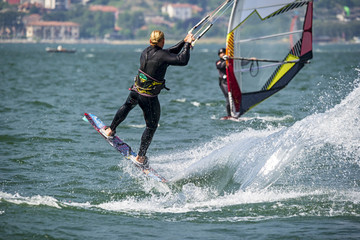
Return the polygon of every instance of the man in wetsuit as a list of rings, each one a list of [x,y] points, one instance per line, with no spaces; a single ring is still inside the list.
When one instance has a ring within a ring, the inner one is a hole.
[[[226,54],[226,50],[225,48],[221,48],[218,52],[218,56],[221,58],[217,61],[216,62],[216,68],[218,69],[219,75],[219,85],[225,97],[226,101],[226,106],[227,116],[231,116],[229,99],[228,96],[227,76],[226,73],[226,62],[224,58],[225,54]]]
[[[143,51],[140,58],[140,67],[137,75],[135,78],[135,82],[126,101],[119,109],[115,115],[113,120],[110,126],[102,131],[102,134],[108,137],[112,137],[115,133],[117,126],[123,121],[124,121],[130,111],[138,104],[143,111],[146,127],[142,135],[140,147],[136,160],[139,164],[148,167],[148,161],[146,154],[148,148],[156,131],[160,117],[160,104],[158,99],[158,95],[163,88],[165,88],[165,74],[168,66],[172,65],[183,66],[187,65],[190,58],[190,49],[191,43],[194,39],[193,35],[189,34],[181,41],[179,43],[168,49],[163,49],[165,42],[164,33],[155,29],[150,36],[150,46]]]

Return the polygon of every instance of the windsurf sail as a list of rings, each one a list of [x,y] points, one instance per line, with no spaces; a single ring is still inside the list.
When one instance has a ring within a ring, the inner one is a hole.
[[[229,99],[231,107],[231,113],[233,117],[239,117],[250,109],[285,87],[312,57],[312,32],[313,2],[304,0],[256,0],[236,0],[234,3],[228,27],[227,44],[227,75]]]

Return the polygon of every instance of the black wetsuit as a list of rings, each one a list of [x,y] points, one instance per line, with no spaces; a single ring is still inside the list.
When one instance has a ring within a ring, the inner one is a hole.
[[[226,62],[224,59],[220,59],[216,62],[216,66],[218,70],[219,74],[219,85],[225,97],[226,101],[226,107],[227,115],[230,116],[231,116],[229,99],[228,96],[227,76],[226,73]]]
[[[143,133],[141,140],[140,148],[138,154],[140,156],[145,156],[154,134],[157,128],[160,117],[160,104],[157,95],[151,96],[145,96],[138,92],[136,88],[133,87],[125,103],[118,110],[110,126],[111,130],[115,131],[116,127],[123,121],[131,110],[138,104],[141,108],[143,112],[146,124],[146,128]],[[173,65],[186,66],[190,58],[190,44],[182,41],[168,49],[163,49],[157,46],[148,46],[142,53],[140,59],[140,70],[151,76],[153,79],[164,80],[166,72],[168,66]]]

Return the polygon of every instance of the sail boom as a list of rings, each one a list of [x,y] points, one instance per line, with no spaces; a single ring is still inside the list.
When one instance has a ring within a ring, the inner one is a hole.
[[[262,40],[272,38],[284,36],[287,36],[299,33],[303,33],[303,30],[297,30],[299,31],[295,31],[282,33],[269,35],[260,37],[247,39],[236,41],[234,42],[237,43],[242,43],[254,41],[258,40]]]
[[[287,64],[299,62],[299,60],[295,61],[283,62],[276,62],[272,64],[265,65],[256,67],[245,68],[234,71],[235,73],[242,72],[248,72],[256,70],[268,68],[281,65],[283,64]]]
[[[231,59],[236,60],[241,60],[257,62],[268,62],[281,64],[294,63],[301,61],[299,59],[288,61],[283,61],[267,59],[248,58],[240,57],[231,57]]]

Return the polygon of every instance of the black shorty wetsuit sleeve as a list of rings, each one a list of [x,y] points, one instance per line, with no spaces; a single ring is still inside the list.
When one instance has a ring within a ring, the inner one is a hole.
[[[226,69],[226,61],[221,59],[217,61],[216,64],[217,69],[221,70],[222,69]]]
[[[221,59],[216,62],[216,66],[218,70],[219,74],[219,79],[222,79],[220,80],[224,79],[224,76],[226,76],[226,61],[222,59]]]
[[[180,53],[181,47],[179,51],[180,52],[179,54],[171,52],[172,51],[174,51],[174,49],[170,50],[169,49],[162,51],[162,58],[161,58],[164,63],[170,65],[174,65],[183,66],[187,65],[190,58],[190,43],[185,43],[181,44],[180,43],[180,47],[182,45],[182,50]],[[177,48],[176,51],[178,50]]]
[[[183,40],[181,41],[175,45],[167,49],[170,53],[177,54],[180,52],[183,47],[185,43]]]

